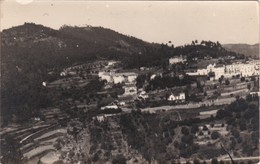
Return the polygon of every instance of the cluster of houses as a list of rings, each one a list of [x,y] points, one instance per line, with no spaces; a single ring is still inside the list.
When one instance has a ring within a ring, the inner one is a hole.
[[[168,97],[168,101],[179,102],[185,102],[185,93],[181,92],[182,93],[174,94],[173,93]]]
[[[113,71],[107,72],[102,71],[98,73],[99,78],[103,80],[106,80],[108,84],[124,84],[123,88],[125,92],[124,91],[124,95],[132,95],[137,94],[137,88],[135,83],[137,76],[139,75],[133,72],[125,72],[117,73]]]
[[[225,136],[230,132],[227,129],[227,124],[221,123],[216,123],[214,124],[207,124],[203,126],[199,126],[199,129],[195,136],[196,136],[196,140],[195,142],[200,145],[204,145],[208,143],[212,143],[213,141],[211,139],[211,134],[214,132],[219,132],[217,133],[221,136]],[[209,142],[206,142],[207,141]]]
[[[191,76],[209,75],[209,73],[214,73],[214,79],[218,79],[223,76],[226,78],[230,78],[234,76],[239,75],[242,77],[256,76],[260,74],[259,73],[260,60],[255,60],[251,61],[248,61],[245,63],[238,62],[227,65],[218,65],[214,63],[215,64],[210,64],[205,68],[195,70],[197,71],[191,72],[187,72],[185,73]]]
[[[98,75],[102,80],[106,80],[108,84],[109,83],[117,84],[122,83],[134,83],[138,75],[137,74],[133,72],[129,72],[117,73],[113,71],[108,72],[102,71],[98,73]]]

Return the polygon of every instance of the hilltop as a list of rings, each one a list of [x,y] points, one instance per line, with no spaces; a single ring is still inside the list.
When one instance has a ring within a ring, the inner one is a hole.
[[[239,53],[243,54],[248,57],[251,57],[257,59],[259,58],[259,43],[253,45],[245,44],[224,44],[223,47],[228,50]]]

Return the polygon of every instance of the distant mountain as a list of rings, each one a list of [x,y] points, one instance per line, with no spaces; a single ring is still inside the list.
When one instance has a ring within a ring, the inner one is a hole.
[[[222,45],[225,49],[238,53],[243,54],[248,57],[252,57],[258,59],[259,57],[259,43],[257,44],[252,45],[246,44],[226,44]]]

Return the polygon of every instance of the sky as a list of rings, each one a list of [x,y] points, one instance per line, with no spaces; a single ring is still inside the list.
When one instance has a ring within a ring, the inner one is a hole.
[[[15,26],[24,24],[26,22],[31,22],[53,28],[58,30],[62,25],[83,26],[87,25],[96,26],[100,26],[112,29],[123,34],[134,36],[148,42],[165,43],[170,41],[175,45],[189,44],[193,40],[205,40],[218,41],[223,44],[230,43],[243,43],[252,44],[259,43],[259,5],[257,1],[179,1],[165,1],[161,2],[155,1],[84,1],[38,0],[1,0],[1,15],[0,24],[1,30]]]

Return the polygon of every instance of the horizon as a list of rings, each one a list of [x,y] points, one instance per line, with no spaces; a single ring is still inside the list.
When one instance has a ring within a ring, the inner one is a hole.
[[[0,32],[2,32],[6,30],[20,26],[22,26],[26,24],[26,23],[30,24],[41,25],[45,27],[50,28],[55,30],[59,30],[62,26],[67,25],[65,24],[63,25],[57,29],[40,24],[38,24],[34,22],[23,22],[25,23],[15,26],[13,26],[7,29],[1,29]],[[90,26],[94,28],[102,27],[103,28],[107,29],[112,30],[126,36],[128,36],[128,34],[121,33],[112,29],[106,27],[98,26],[87,25],[83,26],[82,24],[82,26],[72,25],[68,25],[66,26],[75,27],[85,27]],[[260,44],[258,43],[260,42],[251,44],[245,43],[222,43],[220,42],[221,45],[226,45],[237,44],[235,45],[241,44],[246,45],[244,44],[249,45],[253,45]],[[158,44],[162,44],[163,43],[155,42],[150,42],[146,41],[141,38],[138,38],[134,36],[130,36],[144,41],[145,42]],[[193,43],[191,42],[195,40],[192,40],[188,43],[184,43],[183,45],[179,45],[175,46],[175,47],[187,45]],[[206,39],[198,40],[197,38],[198,44],[203,40],[208,41],[216,42],[218,41],[208,40],[204,40]],[[167,44],[169,43],[165,43],[163,44]]]
[[[76,1],[44,1],[35,0],[26,4],[19,4],[17,0],[1,1],[1,31],[17,26],[22,25],[27,22],[38,24],[57,30],[64,25],[76,26],[80,27],[88,25],[94,27],[101,27],[110,29],[125,35],[129,35],[150,43],[167,43],[170,41],[175,46],[180,46],[185,44],[189,44],[194,40],[210,40],[214,42],[218,41],[222,44],[248,44],[250,45],[259,44],[259,10],[258,3],[254,1],[244,2],[240,1],[220,2],[194,2],[164,1],[163,3],[156,1],[137,1],[133,2],[111,1],[86,1],[82,2]]]

